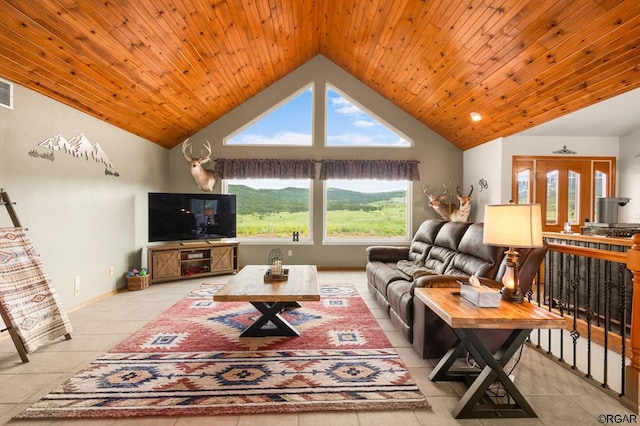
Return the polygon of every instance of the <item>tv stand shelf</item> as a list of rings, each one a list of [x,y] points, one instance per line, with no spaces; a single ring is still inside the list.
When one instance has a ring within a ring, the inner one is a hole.
[[[239,268],[238,255],[238,240],[203,242],[177,244],[166,244],[147,247],[148,265],[151,283],[201,277],[238,272]]]

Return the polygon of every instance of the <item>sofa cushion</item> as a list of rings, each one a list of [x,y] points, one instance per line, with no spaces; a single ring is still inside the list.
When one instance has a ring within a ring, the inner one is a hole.
[[[403,280],[412,282],[413,278],[411,276],[396,268],[396,263],[370,262],[366,265],[367,277],[369,284],[375,288],[383,297],[387,298],[387,286],[392,282],[399,280]]]
[[[469,226],[463,236],[458,246],[458,251],[452,259],[444,273],[445,275],[462,276],[466,276],[475,275],[479,277],[495,278],[505,249],[504,247],[492,246],[483,244],[483,223],[474,223]]]
[[[399,260],[396,265],[397,269],[398,269],[414,279],[427,275],[431,275],[436,274],[436,272],[428,269],[426,267],[422,266],[415,262],[404,260]]]
[[[411,291],[412,287],[412,283],[405,281],[395,281],[389,285],[387,290],[390,316],[395,326],[402,332],[409,342],[412,342],[413,337],[412,333],[413,321],[413,297]]]
[[[429,252],[425,262],[425,267],[439,274],[443,274],[458,250],[458,246],[466,230],[470,225],[470,223],[462,222],[446,222],[440,229],[434,241],[434,245]]]
[[[414,237],[409,248],[409,252],[407,259],[418,264],[423,264],[430,250],[434,245],[436,236],[443,225],[448,222],[442,220],[430,220],[422,223],[414,236]]]
[[[428,258],[425,261],[425,267],[433,271],[437,274],[443,274],[446,269],[456,253],[454,250],[444,247],[434,246],[430,251]]]
[[[440,229],[434,241],[434,245],[436,246],[448,248],[457,252],[459,244],[471,223],[465,222],[446,222]]]

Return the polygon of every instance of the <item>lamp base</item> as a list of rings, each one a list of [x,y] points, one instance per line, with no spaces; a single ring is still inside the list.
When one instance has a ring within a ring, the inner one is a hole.
[[[524,296],[519,288],[515,291],[510,289],[504,286],[501,291],[501,300],[512,303],[522,303],[524,300]]]

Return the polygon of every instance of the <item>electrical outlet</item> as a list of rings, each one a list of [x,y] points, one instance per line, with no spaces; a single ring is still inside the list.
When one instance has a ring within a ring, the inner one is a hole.
[[[74,281],[74,296],[76,296],[76,297],[80,295],[80,278],[79,276],[75,276]]]
[[[112,276],[114,275],[115,270],[113,266],[112,265],[109,269],[109,275]]]
[[[290,258],[293,254],[293,252],[290,248],[288,251],[288,256],[290,256]]]

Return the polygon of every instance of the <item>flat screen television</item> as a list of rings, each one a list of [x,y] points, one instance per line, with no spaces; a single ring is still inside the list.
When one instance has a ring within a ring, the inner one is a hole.
[[[236,237],[236,196],[229,194],[219,194],[155,193],[148,193],[148,204],[149,242],[166,241],[213,240]]]

